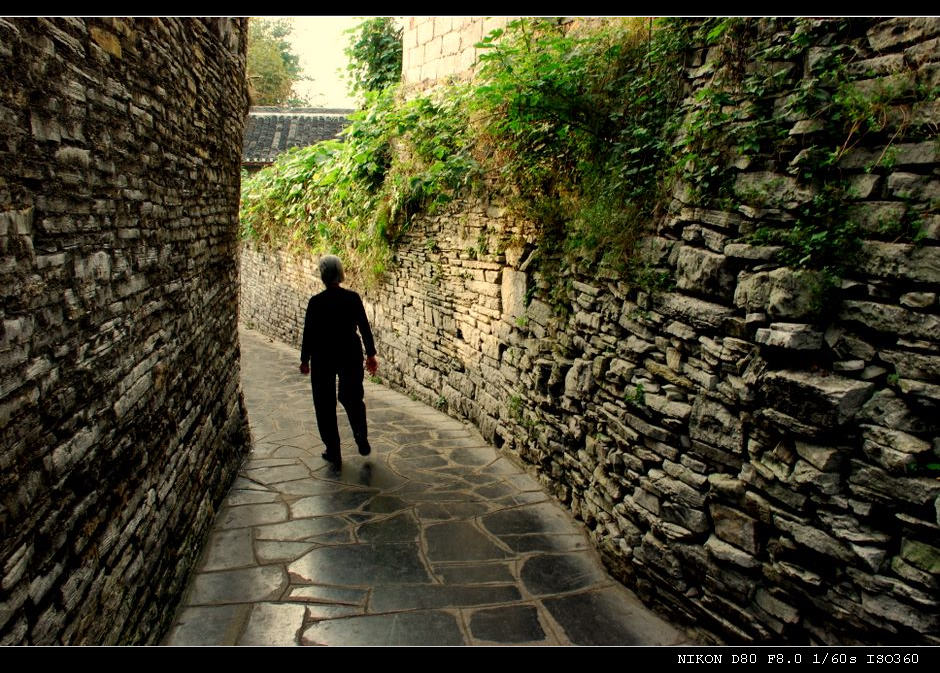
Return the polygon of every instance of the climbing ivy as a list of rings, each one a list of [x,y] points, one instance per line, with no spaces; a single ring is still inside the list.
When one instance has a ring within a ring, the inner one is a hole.
[[[466,91],[437,91],[404,102],[393,87],[366,94],[366,107],[352,115],[342,141],[330,140],[283,153],[273,165],[243,179],[240,218],[243,237],[301,249],[345,255],[351,268],[367,282],[375,279],[386,269],[391,253],[390,245],[409,225],[417,212],[432,212],[471,188],[479,171],[470,153]]]
[[[348,31],[351,37],[345,52],[348,59],[347,72],[349,76],[349,88],[352,95],[381,91],[387,87],[397,85],[401,76],[403,51],[402,42],[402,30],[392,17],[372,17],[363,21]]]
[[[664,177],[673,138],[680,121],[683,49],[688,35],[681,22],[651,22],[635,19],[607,21],[599,25],[571,26],[561,19],[543,18],[515,20],[503,30],[494,31],[478,45],[482,50],[475,102],[484,122],[482,139],[491,149],[489,166],[517,193],[516,205],[543,226],[543,245],[576,256],[579,260],[623,267],[631,256],[632,246],[663,199]]]
[[[863,233],[850,214],[851,188],[844,176],[843,162],[860,143],[884,148],[867,169],[888,171],[900,142],[924,139],[902,113],[916,102],[934,100],[938,92],[912,70],[873,86],[861,86],[849,43],[868,29],[861,20],[735,19],[623,19],[575,22],[554,18],[519,19],[485,37],[480,44],[480,67],[474,83],[459,82],[407,100],[393,87],[367,93],[365,108],[355,115],[342,143],[328,142],[286,154],[271,168],[245,181],[241,223],[246,236],[290,242],[320,250],[345,251],[375,276],[389,263],[391,247],[419,213],[432,212],[483,183],[504,191],[518,213],[538,223],[546,261],[560,256],[588,268],[611,267],[649,292],[672,287],[665,269],[647,264],[635,250],[637,240],[660,223],[673,194],[694,205],[739,212],[772,211],[749,236],[752,242],[781,246],[780,263],[819,271],[828,287],[851,266]],[[916,241],[923,208],[882,225],[883,236]],[[710,57],[701,65],[707,85],[687,91],[690,54],[703,45]],[[748,185],[739,175],[773,174],[781,184]],[[564,296],[566,285],[543,264],[544,283]],[[814,127],[806,133],[792,133],[796,120]],[[788,190],[799,195],[789,201],[778,196]],[[825,50],[810,49],[828,40]]]

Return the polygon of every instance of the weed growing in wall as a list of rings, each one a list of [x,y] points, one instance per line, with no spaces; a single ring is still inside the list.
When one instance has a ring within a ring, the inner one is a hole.
[[[641,19],[615,20],[579,28],[556,18],[520,19],[488,35],[479,46],[483,49],[475,101],[485,135],[481,140],[489,149],[490,166],[517,195],[516,206],[542,227],[542,245],[550,252],[562,252],[581,262],[600,263],[623,269],[630,258],[635,240],[649,226],[652,215],[662,201],[665,169],[674,134],[680,121],[678,104],[682,97],[682,58],[687,33],[679,22],[658,22],[655,26]]]
[[[820,270],[819,308],[823,310],[838,279],[853,267],[864,233],[849,209],[853,195],[845,164],[859,146],[882,148],[866,168],[866,172],[889,173],[899,143],[929,139],[931,130],[912,128],[909,122],[912,105],[936,99],[937,89],[922,82],[923,75],[905,67],[887,76],[864,71],[852,63],[858,57],[847,42],[868,29],[864,20],[765,19],[763,26],[754,20],[731,18],[704,21],[697,37],[718,51],[715,77],[695,95],[696,103],[682,129],[681,143],[686,155],[677,172],[701,205],[729,210],[745,206],[776,209],[787,216],[762,221],[750,237],[751,242],[782,246],[778,261],[792,267]],[[886,222],[876,233],[893,240],[918,241],[922,213],[910,210],[896,221]],[[792,176],[793,183],[740,184],[736,164]]]

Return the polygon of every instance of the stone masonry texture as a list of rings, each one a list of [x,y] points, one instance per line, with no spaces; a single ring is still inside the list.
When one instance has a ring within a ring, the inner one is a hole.
[[[672,289],[646,293],[613,274],[565,266],[537,254],[538,224],[519,221],[497,196],[468,201],[416,223],[397,247],[397,265],[365,296],[376,337],[383,379],[412,396],[478,426],[483,437],[535,467],[545,487],[584,522],[611,572],[652,606],[696,630],[702,642],[875,643],[940,644],[940,479],[925,466],[937,462],[940,391],[940,222],[935,209],[939,171],[935,103],[897,112],[934,129],[933,141],[897,146],[895,162],[865,170],[885,147],[861,143],[842,158],[846,178],[855,182],[856,218],[871,223],[857,264],[843,278],[835,311],[812,315],[812,274],[781,266],[770,249],[747,243],[747,234],[768,219],[786,217],[784,210],[708,210],[677,189],[667,216],[645,242],[649,265],[676,280]],[[242,314],[255,328],[298,346],[306,299],[319,288],[313,261],[246,245],[242,258]],[[862,19],[850,40],[859,79],[886,76],[883,63],[905,63],[935,85],[940,68],[940,19]],[[908,245],[879,234],[879,221],[907,208],[920,215],[923,240]],[[740,166],[739,182],[798,200],[784,155],[779,175]],[[689,96],[710,82],[712,54],[702,48],[688,55]],[[433,41],[436,28],[419,22],[404,34],[406,48]],[[810,52],[821,59],[832,45],[823,41]],[[794,136],[806,129],[806,120],[793,118]],[[780,64],[801,74],[806,63]]]
[[[217,508],[247,449],[247,430],[239,386],[237,224],[240,151],[247,101],[244,73],[246,25],[243,19],[194,19],[25,18],[0,20],[0,421],[0,644],[123,644],[160,642]]]

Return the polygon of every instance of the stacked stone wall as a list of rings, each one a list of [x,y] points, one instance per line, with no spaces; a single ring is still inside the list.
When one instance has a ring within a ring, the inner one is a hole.
[[[0,19],[0,451],[0,644],[156,643],[169,621],[213,516],[247,449],[247,428],[240,394],[237,331],[237,218],[241,142],[248,100],[244,78],[245,22],[239,19]]]
[[[647,264],[674,279],[672,290],[642,291],[608,270],[592,273],[538,256],[538,228],[513,216],[497,198],[459,204],[449,212],[422,219],[399,243],[396,266],[379,288],[367,294],[384,380],[432,405],[476,424],[487,438],[533,467],[542,482],[585,523],[610,569],[646,601],[694,628],[706,642],[940,643],[940,480],[937,476],[940,390],[940,217],[935,213],[940,171],[935,100],[893,112],[932,131],[932,140],[894,144],[892,164],[874,162],[885,150],[886,138],[852,148],[841,159],[845,177],[856,185],[851,209],[865,231],[858,262],[837,287],[837,309],[816,314],[817,276],[780,265],[775,249],[750,243],[749,234],[764,223],[784,221],[813,193],[796,191],[791,174],[742,162],[738,182],[763,184],[770,201],[792,202],[780,208],[705,209],[678,189],[668,216],[643,243]],[[934,87],[940,80],[940,21],[933,19],[872,19],[854,40],[858,80],[892,76],[885,64],[910,64]],[[290,285],[303,274],[285,257],[247,249],[242,274],[281,287],[264,291],[253,309],[257,328],[275,335],[297,334],[310,287]],[[917,243],[897,243],[881,226],[905,210],[918,214],[921,236]],[[689,61],[690,92],[710,81],[714,54],[700,49]],[[265,318],[265,306],[293,293],[295,312]],[[806,131],[808,121],[794,117],[791,139]],[[836,45],[824,43],[811,52],[817,57]]]

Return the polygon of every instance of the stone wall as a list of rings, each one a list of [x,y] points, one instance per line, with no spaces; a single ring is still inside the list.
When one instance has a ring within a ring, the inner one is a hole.
[[[940,643],[940,480],[928,464],[940,462],[937,407],[940,402],[940,217],[935,213],[938,184],[937,102],[897,111],[932,132],[932,140],[894,145],[894,162],[869,168],[885,145],[860,145],[842,157],[844,173],[855,185],[853,212],[866,231],[859,262],[837,288],[837,309],[814,315],[814,275],[781,266],[772,248],[748,243],[748,234],[763,223],[786,218],[813,193],[799,191],[790,174],[741,163],[740,184],[759,183],[789,205],[777,209],[705,210],[678,189],[671,212],[643,244],[647,263],[674,279],[672,290],[642,291],[611,272],[592,273],[538,256],[538,228],[515,218],[496,198],[454,206],[451,211],[423,219],[400,241],[396,266],[381,287],[365,296],[376,333],[382,378],[430,404],[476,424],[488,439],[533,466],[545,486],[584,521],[610,569],[647,602],[697,630],[703,640],[809,643]],[[858,80],[891,76],[890,64],[915,64],[925,80],[938,83],[940,19],[873,20],[855,41]],[[256,327],[296,344],[310,285],[294,285],[311,272],[280,256],[249,250],[243,256],[243,276],[272,284],[252,310]],[[895,242],[882,225],[906,209],[920,218],[922,238],[917,244]],[[690,89],[710,80],[713,55],[702,50],[690,57]],[[806,120],[793,118],[791,138],[806,130]],[[798,152],[794,142],[780,152]]]
[[[466,17],[456,16],[430,17],[405,17],[403,28],[403,54],[402,79],[405,86],[419,88],[450,77],[468,78],[472,75],[480,50],[474,46],[491,31],[506,25],[511,17]]]
[[[0,644],[154,643],[169,622],[213,515],[247,449],[247,428],[240,394],[237,331],[237,217],[240,152],[247,98],[244,76],[245,21],[225,19],[0,19],[0,431]]]

